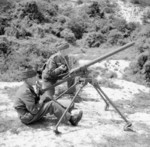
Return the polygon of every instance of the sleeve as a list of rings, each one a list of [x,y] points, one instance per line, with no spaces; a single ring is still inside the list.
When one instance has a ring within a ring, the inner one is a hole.
[[[38,104],[39,103],[35,104],[35,98],[36,100],[35,95],[34,96],[28,88],[24,94],[23,94],[22,98],[21,98],[25,105],[27,110],[32,114],[36,114],[39,110],[40,109],[40,105]]]
[[[61,70],[58,66],[57,68],[56,60],[56,56],[52,58],[49,60],[48,66],[49,72],[49,76],[55,77],[59,75],[61,72]]]

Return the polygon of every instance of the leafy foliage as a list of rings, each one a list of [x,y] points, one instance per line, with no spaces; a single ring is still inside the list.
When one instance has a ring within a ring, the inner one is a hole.
[[[54,0],[17,0],[11,1],[6,5],[0,9],[2,13],[0,17],[0,37],[4,35],[7,39],[0,39],[0,64],[3,66],[0,66],[0,79],[9,81],[13,80],[17,80],[21,79],[17,76],[21,71],[30,66],[34,66],[38,63],[40,67],[44,63],[49,56],[55,52],[55,44],[60,41],[66,41],[71,44],[89,48],[99,47],[103,44],[118,45],[122,45],[132,40],[137,40],[138,43],[136,45],[141,55],[136,61],[136,67],[135,71],[138,73],[147,69],[149,58],[148,56],[146,61],[144,61],[143,53],[146,54],[150,47],[150,29],[149,25],[140,26],[134,23],[127,23],[123,18],[118,18],[115,14],[116,10],[116,6],[110,0],[104,1],[94,1],[90,3],[83,5],[85,1],[81,0],[77,0],[77,5],[73,7],[67,3],[62,3],[57,5]],[[143,20],[149,18],[148,10],[145,14]]]
[[[90,32],[92,33],[88,33],[85,39],[85,45],[89,47],[98,47],[102,44],[106,42],[106,38],[105,35],[104,35],[100,32],[94,33],[96,32]]]

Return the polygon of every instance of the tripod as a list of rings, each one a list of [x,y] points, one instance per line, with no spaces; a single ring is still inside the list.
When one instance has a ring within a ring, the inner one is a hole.
[[[61,117],[57,123],[54,129],[54,131],[57,135],[58,134],[60,133],[58,129],[59,126],[63,118],[68,111],[70,107],[73,103],[80,92],[84,86],[86,86],[88,83],[92,85],[98,93],[105,103],[106,104],[105,109],[106,110],[108,110],[109,106],[109,103],[116,111],[126,123],[126,125],[124,127],[124,131],[133,131],[131,127],[132,125],[120,111],[115,105],[104,92],[100,87],[97,81],[98,80],[96,80],[92,78],[84,78],[78,77],[80,78],[76,81],[74,85],[73,85],[68,89],[56,98],[56,100],[60,98],[62,96],[68,91],[72,88],[76,86],[78,84],[80,84],[79,88],[72,100],[70,104],[66,109]]]

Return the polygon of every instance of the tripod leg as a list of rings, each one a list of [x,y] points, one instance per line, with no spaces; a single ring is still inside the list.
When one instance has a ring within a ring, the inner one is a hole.
[[[78,83],[77,81],[75,84],[70,87],[65,91],[56,98],[57,101],[59,98],[60,98],[67,92],[72,88],[76,86]]]
[[[101,97],[104,101],[106,105],[105,107],[105,111],[107,111],[109,107],[109,104],[104,97],[100,92],[97,87],[98,86],[94,85],[93,86]]]
[[[66,113],[67,113],[70,107],[73,103],[75,99],[83,87],[85,85],[82,85],[78,91],[77,91],[70,104],[65,111],[59,120],[55,127],[54,132],[57,134],[61,133],[58,131],[58,127]]]
[[[98,87],[99,91],[104,95],[107,100],[113,107],[121,117],[126,123],[125,127],[124,128],[125,131],[133,131],[131,127],[132,125],[120,111],[108,97],[98,85]]]

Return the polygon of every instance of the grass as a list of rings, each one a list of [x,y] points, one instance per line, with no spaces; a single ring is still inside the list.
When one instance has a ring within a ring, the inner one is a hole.
[[[118,100],[115,102],[118,108],[124,113],[132,114],[138,112],[142,112],[143,110],[148,113],[150,113],[150,98],[149,93],[147,93],[140,91],[140,93],[134,95],[134,98],[131,100]]]
[[[110,137],[105,137],[105,138],[107,141],[107,146],[110,147],[108,146],[115,147],[132,147],[130,146],[134,147],[132,146],[137,147],[142,147],[140,146],[144,147],[148,147],[150,143],[149,136],[150,138],[150,134],[148,135],[144,134],[146,135],[137,135],[133,133],[132,134],[126,135],[125,138],[122,138],[118,137],[120,138]]]
[[[15,94],[17,90],[19,87],[17,86],[12,88],[8,87],[5,87],[4,92],[5,93],[9,96],[7,97],[12,100],[13,102],[15,98]]]

